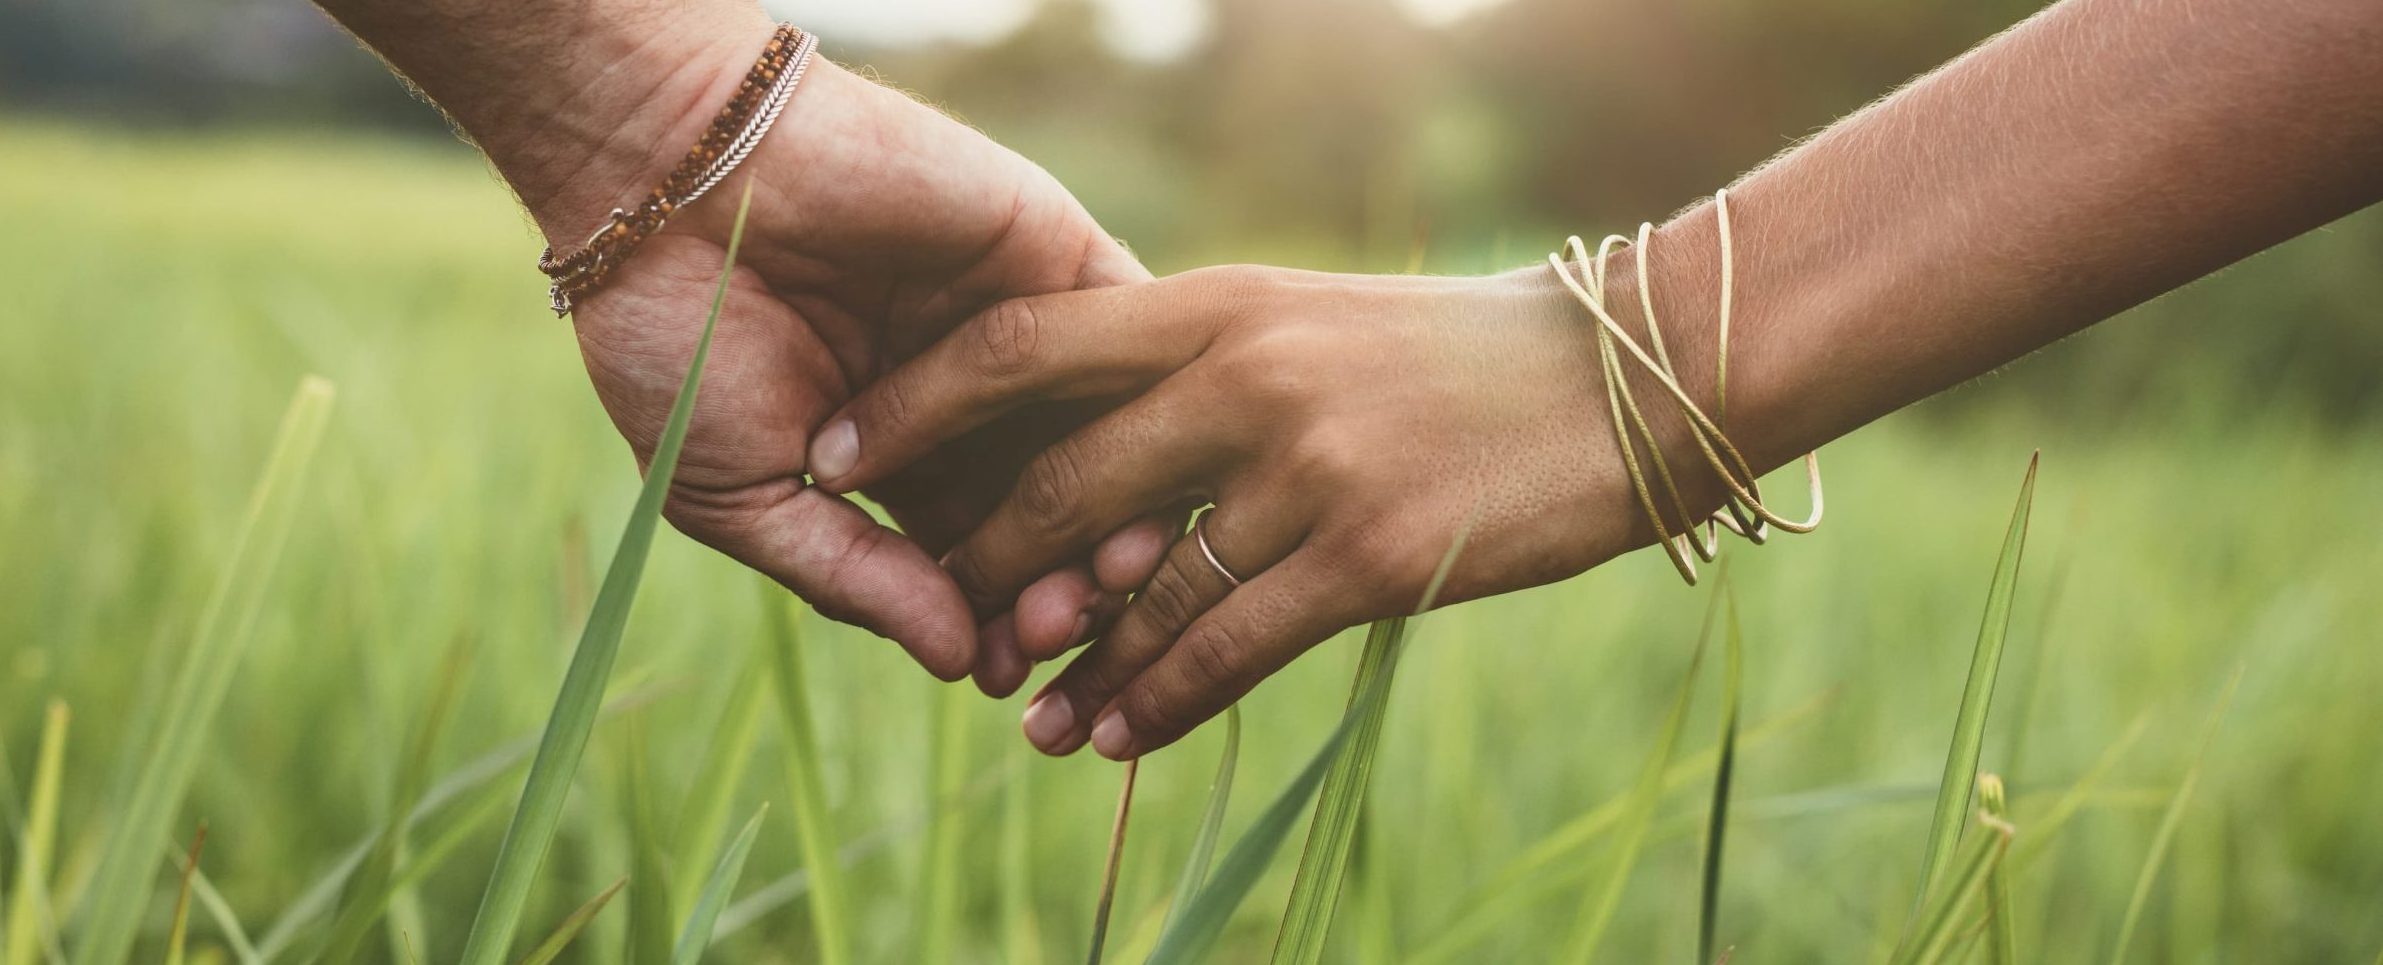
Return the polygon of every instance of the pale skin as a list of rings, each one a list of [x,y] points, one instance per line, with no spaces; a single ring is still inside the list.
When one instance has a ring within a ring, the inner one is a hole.
[[[1479,279],[1335,276],[1242,266],[1153,280],[1047,173],[961,125],[822,59],[769,139],[722,194],[754,185],[753,225],[667,514],[677,526],[843,618],[895,639],[935,675],[1010,694],[1039,662],[1098,638],[1029,703],[1024,729],[1043,751],[1130,758],[1170,744],[1339,627],[1410,610],[1464,520],[1474,525],[1440,603],[1561,580],[1652,540],[1613,443],[1589,319],[1544,266]],[[2383,7],[2368,0],[2067,0],[1750,174],[1733,189],[1736,324],[1730,358],[1729,433],[1757,467],[1770,468],[1878,417],[2383,196]],[[324,7],[422,88],[481,146],[551,241],[569,245],[666,174],[761,48],[768,18],[743,0],[480,3],[461,0],[321,0]],[[596,392],[641,461],[650,451],[702,320],[733,205],[714,198],[677,217],[573,317]],[[1607,303],[1642,338],[1637,291],[1650,290],[1691,396],[1710,403],[1718,263],[1714,209],[1694,206],[1656,231],[1645,278],[1619,259]],[[1696,468],[1678,413],[1651,384],[1634,381],[1697,509],[1719,504],[1719,482]],[[1217,503],[1207,530],[1218,556],[1247,582],[1232,588],[1180,533],[1186,507]],[[877,526],[841,493],[877,497],[905,531]]]
[[[1213,499],[1209,544],[1243,584],[1232,587],[1189,537],[1176,541],[1124,614],[1030,702],[1023,729],[1042,751],[1134,758],[1175,741],[1343,626],[1412,610],[1463,522],[1475,521],[1439,602],[1461,601],[1564,579],[1656,538],[1625,476],[1611,429],[1588,316],[1545,266],[1484,278],[1347,277],[1247,266],[1201,270],[1144,284],[1026,298],[993,306],[853,398],[813,439],[810,467],[820,486],[838,493],[873,484],[972,429],[1026,404],[1131,397],[1030,461],[1010,494],[945,562],[976,609],[996,613],[1040,575],[1085,555],[1111,530],[1166,507]],[[1866,423],[2269,246],[2383,199],[2383,6],[2368,0],[2066,0],[1761,167],[1732,188],[1736,311],[1729,366],[1729,434],[1758,469],[1772,468]],[[1715,209],[1693,207],[1655,231],[1645,278],[1619,258],[1607,304],[1643,340],[1637,291],[1649,290],[1690,394],[1710,408],[1719,280]],[[1719,481],[1699,467],[1675,406],[1653,401],[1648,409],[1698,511],[1720,505]],[[1041,639],[1018,644],[1031,661],[1061,657]],[[1000,684],[1024,677],[1015,661],[982,671]],[[1635,372],[1640,399],[1662,394]],[[1010,660],[988,645],[979,660]]]

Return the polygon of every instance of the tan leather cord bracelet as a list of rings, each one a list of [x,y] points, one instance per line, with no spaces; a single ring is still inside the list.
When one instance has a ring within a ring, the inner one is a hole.
[[[699,139],[668,177],[633,209],[613,209],[606,224],[579,247],[559,253],[550,245],[540,256],[538,268],[550,278],[550,303],[559,318],[570,313],[577,300],[593,291],[648,238],[659,231],[671,214],[697,200],[724,179],[749,155],[776,122],[806,70],[817,46],[817,37],[791,25],[779,24],[763,53]]]

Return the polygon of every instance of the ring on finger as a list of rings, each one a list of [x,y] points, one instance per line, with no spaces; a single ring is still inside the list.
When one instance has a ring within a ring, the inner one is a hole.
[[[1206,523],[1213,509],[1202,512],[1193,525],[1193,533],[1200,552],[1215,571],[1231,588],[1238,588],[1244,581],[1221,561],[1208,540],[1206,529]]]

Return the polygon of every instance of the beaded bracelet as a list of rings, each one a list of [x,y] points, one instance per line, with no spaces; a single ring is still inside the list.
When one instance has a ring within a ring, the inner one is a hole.
[[[1562,252],[1547,256],[1563,284],[1596,318],[1600,359],[1616,441],[1639,502],[1666,553],[1688,585],[1698,582],[1694,558],[1710,563],[1719,552],[1718,528],[1724,528],[1759,545],[1767,540],[1771,527],[1800,535],[1818,527],[1824,510],[1823,493],[1816,452],[1804,455],[1811,509],[1809,518],[1798,522],[1776,515],[1763,503],[1754,469],[1725,435],[1727,370],[1733,287],[1733,254],[1727,192],[1714,193],[1721,260],[1713,416],[1708,417],[1680,385],[1656,318],[1647,268],[1653,226],[1642,222],[1635,240],[1612,234],[1601,241],[1593,255],[1579,236],[1569,237]],[[1617,343],[1655,378],[1688,417],[1692,437],[1710,467],[1721,477],[1729,493],[1722,508],[1707,516],[1701,538],[1654,435],[1628,385]],[[1652,355],[1621,328],[1604,305],[1607,262],[1614,249],[1625,244],[1634,250],[1639,281],[1638,294]],[[1642,442],[1661,486],[1682,523],[1679,532],[1673,533],[1642,467],[1636,447]]]
[[[728,176],[757,146],[780,115],[806,70],[817,45],[817,37],[791,25],[779,24],[761,55],[727,103],[669,176],[633,209],[613,208],[606,223],[582,245],[564,254],[547,246],[537,265],[550,279],[550,304],[558,317],[569,314],[577,300],[596,289],[643,241],[660,230],[670,214],[694,202]]]

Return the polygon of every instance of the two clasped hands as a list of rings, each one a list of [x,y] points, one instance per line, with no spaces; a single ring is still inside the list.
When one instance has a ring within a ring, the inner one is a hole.
[[[1039,663],[1075,656],[1027,705],[1023,727],[1040,749],[1130,758],[1168,745],[1339,628],[1412,609],[1462,526],[1469,534],[1437,599],[1451,603],[1570,577],[1658,536],[1625,469],[1591,319],[1546,264],[1488,277],[1373,277],[1225,266],[1156,280],[1046,172],[967,126],[821,58],[723,195],[751,186],[749,229],[666,514],[682,531],[784,584],[827,614],[894,639],[936,676],[1011,695]],[[2371,0],[2298,3],[2066,0],[1746,175],[1733,190],[1735,332],[1728,347],[1728,433],[1758,471],[2205,273],[2383,198],[2383,17]],[[566,245],[655,184],[733,93],[772,27],[749,0],[318,0],[468,132],[553,241]],[[735,204],[715,197],[677,214],[572,315],[596,394],[641,460],[650,455],[704,323]],[[1712,204],[1669,220],[1605,278],[1604,305],[1641,340],[1657,312],[1687,396],[1715,402],[1723,244]],[[1685,457],[1674,521],[1720,506],[1723,482]],[[1681,410],[1649,404],[1646,433],[1675,455],[1695,446]],[[848,497],[876,500],[900,528],[882,527]]]
[[[739,177],[754,179],[747,234],[666,516],[683,531],[782,582],[826,613],[896,640],[933,674],[1009,696],[1037,665],[1080,651],[1023,711],[1026,736],[1046,752],[1132,757],[1171,743],[1306,649],[1356,622],[1412,610],[1459,527],[1479,509],[1472,539],[1442,599],[1455,600],[1562,578],[1622,550],[1633,538],[1597,412],[1605,403],[1585,316],[1545,267],[1492,278],[1357,277],[1226,266],[1155,280],[1043,170],[908,98],[820,61]],[[704,318],[733,202],[713,198],[675,219],[573,314],[597,393],[641,456],[650,450]],[[572,202],[554,237],[584,236],[588,204]],[[870,496],[900,527],[878,526],[848,495]],[[1192,511],[1212,503],[1196,534],[1186,530]]]

